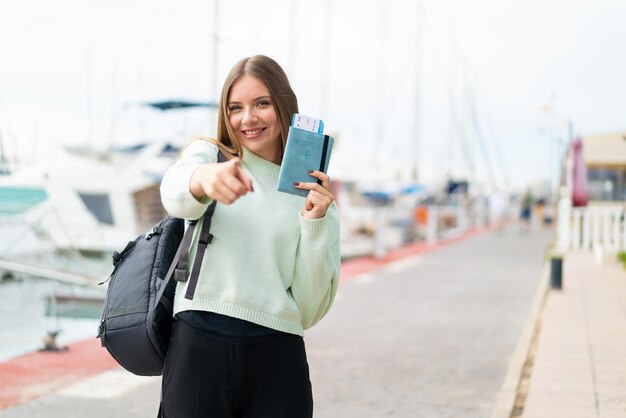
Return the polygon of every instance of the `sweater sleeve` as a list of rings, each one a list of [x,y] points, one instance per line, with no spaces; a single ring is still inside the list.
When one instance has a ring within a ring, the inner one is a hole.
[[[217,147],[208,141],[202,140],[195,140],[187,146],[176,163],[166,171],[161,184],[160,190],[162,203],[169,214],[176,217],[186,219],[198,219],[203,215],[211,200],[206,196],[199,201],[194,197],[189,188],[192,174],[198,167],[204,164],[217,162]]]
[[[338,287],[340,264],[339,231],[339,216],[337,206],[333,203],[323,218],[311,220],[300,217],[301,235],[297,250],[294,277],[291,287],[291,293],[300,310],[303,329],[309,328],[321,320],[331,307]]]

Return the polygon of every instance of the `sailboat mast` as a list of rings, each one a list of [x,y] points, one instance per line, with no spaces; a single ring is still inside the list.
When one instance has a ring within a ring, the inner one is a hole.
[[[7,160],[5,154],[3,143],[3,141],[2,132],[0,128],[0,174],[5,174],[9,173],[9,170]]]
[[[320,114],[322,118],[326,118],[328,110],[330,83],[331,52],[332,40],[331,32],[332,26],[332,0],[326,0],[326,16],[325,20],[324,43],[323,48],[324,58],[320,61],[322,65],[321,78]]]
[[[93,136],[94,132],[93,125],[94,121],[93,120],[93,49],[91,44],[88,44],[86,48],[86,75],[85,79],[86,83],[86,94],[85,96],[86,100],[87,134],[87,145],[89,149],[93,149],[94,141]]]
[[[491,160],[485,139],[479,119],[476,107],[475,94],[474,96],[473,86],[466,86],[465,91],[465,97],[467,102],[469,115],[479,147],[480,154],[485,165],[487,177],[487,182],[494,191],[497,187],[494,170],[492,165]]]
[[[4,139],[2,133],[2,90],[1,79],[0,82],[0,174],[9,174],[9,169],[4,147]]]
[[[211,88],[210,97],[217,98],[218,92],[218,61],[219,55],[218,46],[219,38],[218,40],[219,22],[219,0],[214,0],[214,15],[212,39],[213,45],[213,66]]]
[[[422,62],[422,49],[423,27],[424,22],[423,18],[424,14],[421,2],[416,3],[415,47],[415,73],[414,77],[415,83],[415,91],[414,95],[415,105],[415,111],[413,117],[413,126],[412,133],[409,135],[410,145],[409,149],[410,153],[410,158],[414,160],[409,162],[409,170],[408,177],[409,181],[417,182],[419,177],[419,150],[421,119],[421,84]]]
[[[213,30],[211,34],[211,40],[213,48],[213,53],[211,75],[211,81],[209,89],[209,101],[215,101],[220,106],[221,99],[219,96],[220,92],[218,75],[219,49],[219,19],[220,7],[219,0],[214,0],[213,9]],[[218,112],[219,107],[214,109],[210,108],[207,113],[210,115],[208,125],[210,129],[215,124],[214,132],[216,138],[218,129],[217,122],[217,118],[213,111]]]
[[[454,154],[453,155],[454,148],[453,143],[456,130],[460,130],[459,121],[457,117],[456,110],[455,94],[457,62],[456,61],[456,32],[454,27],[451,23],[450,28],[449,60],[448,100],[452,123],[448,125],[449,127],[447,148],[448,148],[446,153],[448,158],[447,165],[447,169],[446,178],[452,179]]]
[[[382,117],[384,106],[383,107],[385,87],[387,55],[386,57],[387,31],[387,1],[380,2],[382,8],[379,21],[380,23],[380,32],[378,48],[378,54],[379,60],[377,79],[376,104],[379,110],[376,120],[375,127],[375,135],[374,142],[370,148],[372,155],[370,160],[377,167],[380,161],[380,144],[383,139],[383,117]]]
[[[289,6],[289,19],[288,17],[289,25],[289,44],[288,63],[287,72],[288,76],[293,75],[295,70],[295,59],[296,45],[297,27],[296,23],[297,11],[297,3],[293,1],[288,2]]]

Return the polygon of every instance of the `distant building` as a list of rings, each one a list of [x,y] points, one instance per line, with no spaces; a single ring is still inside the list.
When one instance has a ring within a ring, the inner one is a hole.
[[[620,132],[608,134],[588,136],[581,138],[583,143],[583,159],[587,168],[588,190],[588,197],[590,202],[597,201],[611,201],[613,202],[626,200],[626,132]]]
[[[557,249],[564,254],[571,250],[582,250],[593,251],[596,261],[601,262],[615,259],[617,253],[626,251],[626,131],[608,134],[582,137],[579,143],[575,140],[571,143],[563,165],[561,198],[558,204],[557,226],[558,240]]]

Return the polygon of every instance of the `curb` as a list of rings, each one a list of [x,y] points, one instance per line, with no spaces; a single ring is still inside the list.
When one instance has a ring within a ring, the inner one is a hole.
[[[510,418],[514,412],[523,381],[525,377],[524,370],[530,357],[530,353],[534,341],[538,335],[540,328],[540,323],[549,289],[549,278],[550,268],[549,261],[545,260],[538,287],[532,302],[530,310],[520,337],[509,365],[493,411],[490,418]]]

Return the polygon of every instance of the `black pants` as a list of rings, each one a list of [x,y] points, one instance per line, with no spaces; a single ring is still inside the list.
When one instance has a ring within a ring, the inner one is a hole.
[[[279,334],[249,345],[232,345],[217,341],[179,320],[175,323],[172,340],[164,367],[162,393],[162,418],[311,418],[313,406],[312,394],[308,366],[303,339],[297,335]]]

